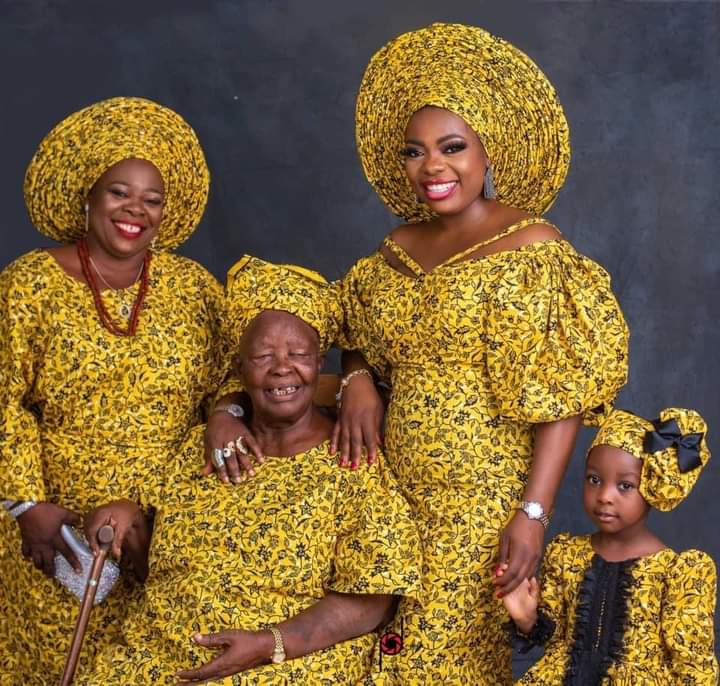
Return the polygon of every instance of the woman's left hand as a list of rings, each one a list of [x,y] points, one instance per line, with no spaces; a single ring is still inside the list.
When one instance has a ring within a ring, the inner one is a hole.
[[[263,631],[230,630],[213,634],[205,635],[197,634],[192,638],[197,645],[211,649],[224,651],[210,662],[196,669],[178,671],[176,675],[180,680],[175,686],[197,685],[208,681],[227,677],[268,662],[273,652],[275,644],[271,631]]]
[[[518,510],[501,534],[500,551],[498,562],[498,567],[507,564],[507,568],[494,575],[494,583],[498,592],[498,598],[512,592],[523,580],[534,577],[541,557],[545,530],[543,524],[538,520],[530,520],[524,512]]]

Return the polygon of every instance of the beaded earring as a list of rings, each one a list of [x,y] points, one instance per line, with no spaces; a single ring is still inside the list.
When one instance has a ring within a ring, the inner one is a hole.
[[[497,193],[495,188],[494,179],[492,171],[492,166],[488,163],[484,177],[484,182],[482,192],[483,197],[489,200],[493,200],[497,198]]]

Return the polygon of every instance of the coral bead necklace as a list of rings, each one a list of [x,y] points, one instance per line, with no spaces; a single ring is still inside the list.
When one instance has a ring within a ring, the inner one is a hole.
[[[127,310],[128,324],[127,328],[122,328],[113,321],[106,307],[92,269],[94,265],[90,256],[87,241],[83,238],[77,241],[77,250],[83,274],[91,290],[96,310],[103,326],[114,335],[127,337],[135,335],[137,329],[139,314],[147,293],[149,269],[151,258],[151,251],[147,251],[143,259],[143,263],[139,274],[140,286],[134,304],[130,310],[124,303],[120,313],[124,315]],[[108,288],[113,290],[98,270],[98,274]]]

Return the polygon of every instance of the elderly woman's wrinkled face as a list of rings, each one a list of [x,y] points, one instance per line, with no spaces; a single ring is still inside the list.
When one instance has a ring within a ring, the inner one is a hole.
[[[127,159],[114,165],[104,172],[92,188],[87,200],[88,214],[88,238],[109,254],[118,257],[132,256],[145,251],[157,233],[163,215],[164,185],[160,173],[154,165],[147,161],[138,159]]]
[[[301,319],[284,311],[269,310],[262,313],[251,322],[242,337],[237,370],[251,399],[254,412],[263,417],[285,420],[301,416],[310,408],[324,358],[320,353],[318,336],[315,330]]]
[[[439,215],[453,215],[461,212],[481,197],[488,160],[486,152],[478,136],[461,117],[443,108],[428,106],[415,112],[406,126],[404,156],[406,173],[417,197]]]

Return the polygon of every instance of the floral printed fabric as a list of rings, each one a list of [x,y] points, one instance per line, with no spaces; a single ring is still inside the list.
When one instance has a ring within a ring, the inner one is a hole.
[[[50,501],[79,512],[119,497],[137,498],[138,484],[176,454],[176,447],[190,427],[200,422],[199,409],[207,395],[214,393],[226,373],[228,354],[218,345],[221,287],[210,274],[194,262],[169,253],[156,253],[151,262],[149,289],[135,337],[116,337],[101,326],[89,288],[67,275],[49,253],[38,249],[16,260],[0,274],[0,497],[18,500]],[[31,685],[58,682],[79,606],[75,598],[54,580],[49,580],[22,556],[18,526],[2,511],[0,515],[0,608],[4,617],[23,618],[21,622],[0,623],[0,683]],[[86,657],[116,634],[119,620],[134,591],[131,576],[126,574],[106,602],[95,608],[83,651]],[[117,315],[122,300],[133,302],[138,285],[123,291],[102,293],[111,314]]]
[[[635,561],[631,568],[632,577],[623,627],[612,627],[611,631],[621,631],[620,654],[608,668],[607,674],[597,686],[666,686],[677,684],[692,686],[715,686],[718,682],[718,665],[714,653],[713,620],[716,590],[716,570],[712,559],[701,551],[691,550],[678,554],[667,548]],[[544,656],[518,681],[518,685],[549,686],[575,682],[568,673],[571,651],[576,638],[579,592],[586,572],[591,565],[594,555],[589,536],[572,537],[561,533],[548,546],[545,553],[541,586],[543,611],[556,623],[555,632],[546,647]]]
[[[412,507],[420,528],[425,561],[422,608],[402,604],[393,630],[404,635],[404,650],[383,660],[383,672],[376,677],[378,683],[502,685],[511,683],[510,652],[502,627],[505,618],[490,581],[501,531],[520,502],[532,456],[533,424],[580,414],[612,400],[626,379],[628,332],[605,271],[562,240],[542,242],[476,259],[449,261],[426,274],[391,238],[385,244],[415,275],[410,277],[393,269],[379,252],[359,261],[338,286],[345,313],[344,347],[361,351],[381,375],[391,380],[392,394],[387,416],[385,444],[388,461]]]
[[[354,471],[339,469],[326,443],[293,457],[269,457],[252,480],[236,486],[223,485],[214,478],[202,478],[190,466],[201,460],[203,440],[200,428],[185,444],[177,460],[170,464],[160,484],[150,485],[142,495],[144,504],[157,507],[150,559],[150,572],[142,605],[125,621],[124,641],[103,652],[92,678],[80,682],[83,686],[175,684],[174,672],[206,663],[216,654],[192,644],[189,638],[196,632],[214,632],[235,628],[258,630],[291,617],[320,600],[327,592],[417,595],[420,575],[420,543],[408,507],[382,462]],[[377,635],[367,634],[322,651],[278,665],[262,666],[216,683],[227,684],[359,684],[375,659]]]

